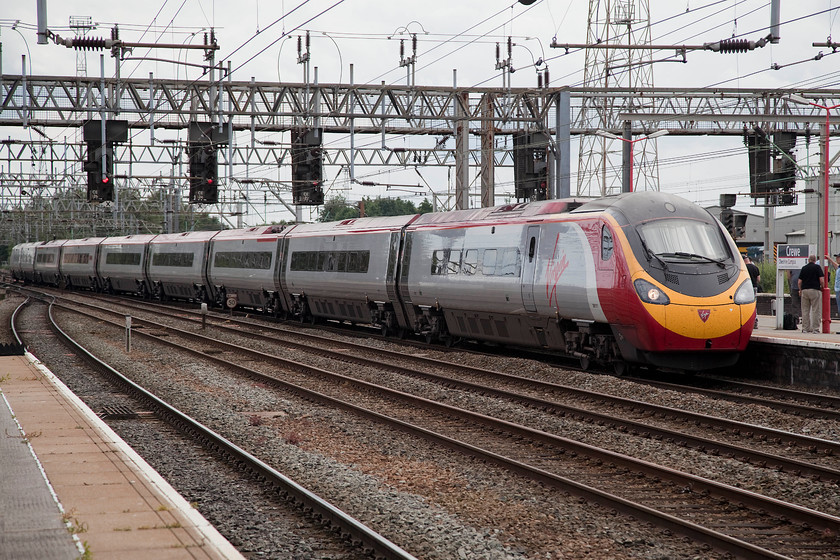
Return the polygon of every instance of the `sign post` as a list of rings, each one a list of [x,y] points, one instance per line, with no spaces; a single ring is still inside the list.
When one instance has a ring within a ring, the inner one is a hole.
[[[777,246],[776,270],[776,330],[783,330],[784,310],[784,275],[786,270],[797,270],[808,263],[808,258],[815,250],[814,245],[780,245]]]

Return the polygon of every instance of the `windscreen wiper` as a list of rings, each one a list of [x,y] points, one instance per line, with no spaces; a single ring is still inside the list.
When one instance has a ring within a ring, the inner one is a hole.
[[[726,267],[726,263],[720,259],[715,259],[711,257],[704,255],[679,251],[675,252],[669,253],[661,253],[662,256],[676,256],[680,257],[701,259],[709,262],[713,262],[722,268]]]
[[[666,262],[658,255],[650,250],[645,241],[643,236],[639,233],[639,238],[645,252],[647,256],[649,263],[652,257],[660,262],[664,270],[668,269]]]

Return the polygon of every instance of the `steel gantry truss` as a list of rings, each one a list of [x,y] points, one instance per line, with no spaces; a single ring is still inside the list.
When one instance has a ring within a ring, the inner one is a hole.
[[[667,128],[671,135],[742,135],[745,129],[760,125],[764,131],[787,130],[802,134],[817,134],[826,116],[820,109],[788,101],[786,91],[742,89],[600,88],[458,88],[381,85],[294,84],[222,80],[211,83],[169,80],[1,75],[0,80],[0,126],[10,130],[0,149],[0,219],[16,211],[37,207],[34,200],[108,217],[103,229],[124,230],[129,222],[142,229],[143,225],[131,216],[134,208],[147,206],[149,211],[183,213],[179,198],[185,184],[186,144],[174,131],[186,129],[191,121],[210,121],[239,135],[219,155],[224,167],[219,212],[225,216],[241,216],[253,207],[254,189],[283,201],[290,188],[285,169],[290,165],[290,141],[279,134],[296,128],[318,126],[325,131],[325,165],[351,170],[355,167],[447,167],[455,169],[457,206],[469,205],[470,169],[480,170],[481,204],[494,204],[494,168],[513,166],[511,135],[524,131],[544,131],[553,136],[566,127],[572,135],[593,135],[584,108],[610,101],[614,121],[601,124],[607,131],[621,136],[629,126],[631,136]],[[113,209],[92,209],[84,203],[83,146],[75,140],[51,140],[56,136],[71,136],[85,121],[101,117],[128,121],[130,141],[117,147],[117,190],[126,194]],[[840,90],[796,91],[821,106],[840,104]],[[569,159],[568,143],[553,137],[556,159]],[[830,118],[830,134],[840,134],[840,117]],[[407,136],[419,139],[407,148],[399,138]],[[370,141],[361,147],[353,139],[365,134]],[[568,105],[568,116],[557,112]],[[577,192],[580,197],[601,193]]]

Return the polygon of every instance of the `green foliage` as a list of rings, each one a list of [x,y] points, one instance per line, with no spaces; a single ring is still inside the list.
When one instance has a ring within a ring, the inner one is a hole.
[[[433,212],[434,210],[432,203],[426,198],[422,201],[418,207],[418,213],[423,214]]]
[[[425,198],[418,209],[413,202],[397,198],[385,198],[377,197],[373,199],[365,196],[362,200],[365,216],[397,216],[431,212],[433,208],[431,203]],[[325,201],[318,218],[319,222],[336,221],[359,217],[359,205],[351,205],[344,196],[338,195]]]
[[[330,198],[325,201],[321,209],[318,220],[320,222],[337,221],[359,217],[359,211],[357,207],[349,204],[344,196],[339,195]]]
[[[764,261],[765,262],[756,263],[759,269],[760,273],[759,292],[764,293],[775,293],[776,289],[776,263]],[[787,285],[787,279],[785,279],[785,289],[788,290]]]

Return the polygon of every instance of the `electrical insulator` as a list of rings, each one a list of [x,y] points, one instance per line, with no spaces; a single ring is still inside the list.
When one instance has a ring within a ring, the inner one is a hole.
[[[733,53],[746,52],[753,49],[755,45],[751,45],[751,41],[744,39],[728,39],[720,41],[720,47],[719,52],[724,53]]]
[[[73,39],[73,48],[80,50],[104,50],[106,47],[106,40],[103,38],[86,38],[82,37]]]

